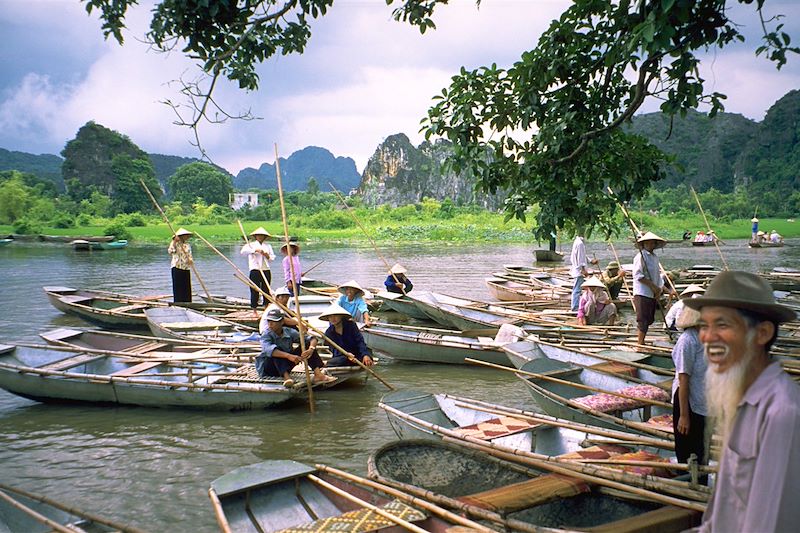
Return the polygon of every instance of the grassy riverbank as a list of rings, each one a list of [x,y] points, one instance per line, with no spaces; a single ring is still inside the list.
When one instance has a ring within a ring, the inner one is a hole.
[[[446,220],[431,220],[417,219],[392,221],[375,224],[365,223],[369,236],[377,242],[488,242],[532,242],[530,226],[517,221],[504,222],[502,214],[483,213],[477,214],[461,214]],[[653,216],[636,212],[633,219],[641,228],[654,232],[667,239],[679,239],[685,230],[692,232],[706,228],[705,223],[700,215],[687,217]],[[320,242],[363,242],[368,240],[360,228],[322,229],[303,225],[295,226],[290,225],[290,233],[303,241]],[[241,234],[237,223],[221,224],[186,224],[187,228],[216,243],[241,241]],[[152,223],[142,227],[127,227],[135,243],[163,243],[170,239],[170,231],[165,224]],[[750,238],[751,223],[749,218],[716,224],[711,221],[712,227],[722,240]],[[765,231],[775,230],[787,238],[800,237],[800,223],[779,219],[762,219],[759,227]],[[41,228],[40,233],[51,235],[100,235],[104,233],[105,226],[79,226],[72,228]],[[283,231],[280,221],[248,221],[243,224],[247,232],[263,225],[272,235],[281,236]],[[626,225],[620,220],[618,239],[626,239],[630,235]],[[0,235],[13,233],[12,226],[0,226]],[[593,234],[589,240],[604,241],[603,235]],[[559,238],[564,241],[570,240],[569,236],[563,235]]]

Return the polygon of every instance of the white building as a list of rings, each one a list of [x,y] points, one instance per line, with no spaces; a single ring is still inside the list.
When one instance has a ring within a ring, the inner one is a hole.
[[[235,210],[239,210],[247,204],[252,208],[259,206],[258,199],[258,194],[249,192],[247,193],[234,193],[230,194],[229,200],[231,208]]]

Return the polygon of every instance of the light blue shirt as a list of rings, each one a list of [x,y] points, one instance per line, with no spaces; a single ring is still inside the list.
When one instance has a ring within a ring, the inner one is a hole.
[[[368,308],[366,303],[361,296],[356,296],[353,301],[348,300],[347,296],[343,294],[339,298],[336,303],[350,313],[357,322],[363,322],[363,314],[368,313]]]
[[[676,342],[672,352],[672,358],[674,362],[676,374],[672,386],[672,398],[679,386],[678,374],[685,374],[689,375],[689,406],[695,414],[707,416],[707,410],[705,394],[705,375],[707,367],[707,361],[702,343],[700,342],[696,328],[686,328]]]

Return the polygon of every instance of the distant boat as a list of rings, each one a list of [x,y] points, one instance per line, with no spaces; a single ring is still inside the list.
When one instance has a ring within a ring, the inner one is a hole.
[[[0,246],[4,246],[8,245],[13,242],[13,239],[7,238],[3,238],[5,239],[0,239]]]
[[[79,240],[91,242],[112,242],[116,237],[112,235],[102,236],[85,236],[39,235],[34,238],[44,242],[53,242],[70,243],[76,240]],[[22,236],[15,236],[16,239]]]
[[[560,262],[564,260],[564,253],[547,249],[538,249],[533,251],[535,258],[536,262]]]
[[[759,243],[751,242],[747,244],[751,248],[774,248],[783,247],[785,243],[781,242],[776,243],[770,242],[761,242]]]
[[[89,241],[81,239],[77,239],[69,242],[70,246],[71,245],[75,251],[89,251],[92,249]]]
[[[128,241],[124,239],[107,242],[90,242],[91,250],[112,250],[121,249],[127,247]]]

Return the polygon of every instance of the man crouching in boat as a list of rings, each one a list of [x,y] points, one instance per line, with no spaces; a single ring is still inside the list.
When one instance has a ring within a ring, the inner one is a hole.
[[[337,304],[332,304],[319,315],[319,320],[327,320],[330,324],[325,333],[325,337],[333,341],[340,347],[353,355],[366,366],[374,365],[371,354],[358,327],[353,321],[349,312]],[[328,363],[328,367],[341,366],[353,366],[357,365],[335,346],[330,346],[332,357]]]
[[[706,374],[706,397],[709,413],[714,419],[723,443],[719,469],[713,494],[700,527],[700,531],[760,531],[797,531],[800,519],[800,388],[769,353],[778,333],[779,324],[797,319],[796,312],[775,302],[770,285],[756,274],[726,270],[715,277],[703,296],[685,300],[686,307],[700,310],[699,339],[703,343],[708,363]]]
[[[323,371],[324,363],[316,352],[318,339],[309,336],[305,337],[306,350],[301,352],[299,347],[295,348],[294,344],[300,341],[300,335],[298,331],[284,326],[284,314],[278,307],[270,309],[266,312],[268,327],[261,337],[261,354],[256,357],[255,365],[260,377],[283,377],[285,387],[292,387],[294,383],[290,375],[291,369],[305,358],[314,373],[314,383],[321,383],[336,379],[325,375]]]

